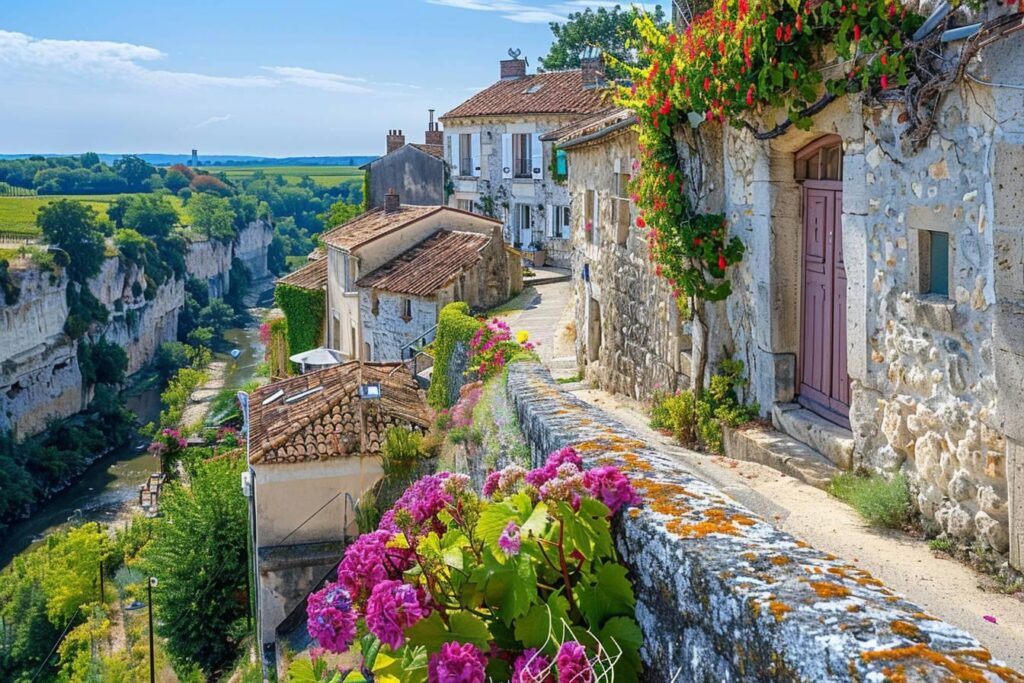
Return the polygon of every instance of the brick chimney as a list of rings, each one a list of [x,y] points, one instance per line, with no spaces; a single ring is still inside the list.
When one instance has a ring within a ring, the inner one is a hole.
[[[525,59],[512,58],[507,60],[501,60],[500,65],[500,74],[501,80],[509,80],[521,78],[526,76],[526,71],[527,63]]]
[[[603,60],[600,56],[589,56],[585,57],[581,57],[582,80],[584,89],[594,89],[604,87],[606,80],[605,66]]]
[[[434,118],[435,110],[430,108],[429,113],[429,119],[428,128],[425,134],[425,144],[430,145],[443,146],[443,134],[439,127],[439,123],[435,122]]]
[[[387,136],[386,153],[389,154],[405,145],[405,136],[401,130],[389,130]]]
[[[385,196],[384,209],[384,214],[392,214],[399,211],[401,206],[400,201],[400,197],[394,188],[389,188]]]

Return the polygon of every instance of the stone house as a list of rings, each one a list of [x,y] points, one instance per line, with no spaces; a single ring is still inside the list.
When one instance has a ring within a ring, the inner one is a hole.
[[[451,206],[496,217],[503,221],[506,241],[527,250],[543,247],[549,260],[557,265],[568,266],[570,258],[568,242],[570,217],[568,192],[564,182],[564,160],[542,136],[579,118],[606,108],[601,99],[599,86],[603,84],[603,72],[600,59],[587,60],[583,69],[527,75],[525,59],[512,58],[501,62],[501,79],[446,113],[440,119],[445,125],[445,156],[452,171],[454,191],[448,202]]]
[[[808,445],[844,469],[902,470],[908,477],[925,520],[964,544],[978,542],[1021,563],[1024,547],[1024,204],[1024,111],[1019,90],[985,84],[1014,83],[1015,68],[1024,61],[1024,43],[1009,41],[983,52],[970,92],[952,90],[941,100],[936,131],[917,149],[910,143],[902,106],[870,104],[857,96],[839,98],[813,117],[812,127],[761,141],[749,130],[705,124],[678,139],[683,164],[699,167],[701,182],[693,189],[703,210],[726,215],[730,232],[745,242],[746,256],[730,272],[733,295],[710,309],[709,370],[727,356],[743,361],[750,381],[744,400],[757,404],[777,429]],[[602,386],[643,398],[658,382],[669,388],[685,379],[686,322],[680,331],[669,292],[652,281],[642,242],[616,219],[624,162],[637,146],[632,134],[616,130],[574,145],[589,134],[587,125],[564,133],[559,145],[570,157],[579,354]],[[593,232],[587,235],[583,211],[593,212]]]
[[[372,210],[323,235],[328,257],[309,264],[292,276],[302,278],[307,268],[315,287],[323,280],[312,271],[326,273],[327,300],[326,345],[347,357],[365,360],[402,360],[402,349],[415,342],[431,340],[441,306],[459,299],[479,308],[489,308],[508,300],[514,288],[521,288],[521,266],[517,259],[511,258],[501,238],[499,220],[445,206],[417,206],[402,204],[398,193],[390,193],[383,208]]]
[[[408,143],[402,130],[389,130],[386,141],[386,154],[361,167],[367,174],[367,186],[369,193],[367,206],[371,208],[383,207],[388,189],[396,188],[405,204],[434,206],[447,204],[448,169],[444,157],[443,134],[438,123],[434,121],[434,110],[430,110],[428,126],[423,143]]]
[[[425,432],[430,423],[428,410],[415,382],[402,364],[349,363],[267,384],[244,398],[249,470],[245,487],[250,500],[250,531],[253,539],[259,635],[264,646],[275,643],[281,624],[339,562],[347,539],[356,535],[355,509],[364,493],[374,486],[383,474],[379,458],[384,432],[394,425]],[[359,389],[368,385],[379,386],[379,398],[365,398]]]

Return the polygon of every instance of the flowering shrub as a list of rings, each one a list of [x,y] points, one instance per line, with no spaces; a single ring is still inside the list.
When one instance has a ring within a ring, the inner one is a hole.
[[[354,647],[362,653],[361,673],[349,672],[336,680],[362,681],[367,672],[377,681],[452,682],[514,681],[518,683],[558,683],[638,679],[641,635],[633,616],[634,595],[624,567],[617,563],[610,532],[610,518],[623,507],[640,503],[626,476],[611,466],[584,472],[580,458],[570,447],[553,453],[542,467],[531,471],[515,466],[489,475],[482,495],[475,494],[465,476],[444,472],[419,479],[382,518],[378,530],[360,537],[347,551],[338,569],[338,582],[309,597],[308,630],[323,648],[340,654]],[[365,636],[356,643],[355,622]]]
[[[483,325],[470,340],[470,368],[478,372],[481,380],[486,380],[504,368],[505,364],[521,351],[532,351],[536,346],[528,341],[528,333],[519,330],[514,337],[507,323],[495,317]]]
[[[177,429],[166,428],[159,431],[147,448],[147,452],[160,460],[162,472],[167,473],[171,470],[171,464],[181,457],[181,453],[186,447],[186,441]]]

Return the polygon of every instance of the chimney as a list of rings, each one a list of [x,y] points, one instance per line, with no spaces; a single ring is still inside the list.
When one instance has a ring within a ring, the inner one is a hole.
[[[520,59],[515,57],[511,59],[500,61],[500,74],[501,80],[511,80],[521,78],[526,76],[526,71],[527,63],[525,59]]]
[[[435,109],[429,109],[429,119],[428,128],[425,135],[425,144],[430,145],[443,146],[443,134],[439,127],[439,123],[434,121]]]
[[[400,199],[399,195],[394,188],[389,188],[385,196],[384,209],[384,214],[392,214],[398,212],[400,208]]]
[[[598,55],[581,57],[582,82],[584,89],[594,89],[603,87],[606,83],[605,65],[602,58]]]
[[[389,154],[405,145],[405,138],[403,132],[400,130],[389,130],[387,136],[386,153]]]

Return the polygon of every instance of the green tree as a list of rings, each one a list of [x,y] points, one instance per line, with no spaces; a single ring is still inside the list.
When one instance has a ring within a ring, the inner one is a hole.
[[[181,190],[189,186],[192,181],[180,171],[175,169],[172,169],[167,172],[163,182],[165,188],[176,194]]]
[[[114,163],[113,168],[114,172],[124,180],[130,190],[135,191],[148,191],[150,188],[147,182],[153,174],[157,172],[156,168],[137,156],[129,155],[123,157]]]
[[[196,194],[190,201],[188,205],[188,210],[191,215],[194,227],[213,240],[230,241],[235,237],[234,224],[235,214],[230,207],[228,200],[205,192]]]
[[[98,154],[91,151],[80,156],[79,160],[83,168],[90,169],[101,163]]]
[[[339,201],[334,203],[324,212],[316,216],[323,223],[325,231],[331,229],[347,222],[362,213],[362,206],[355,204],[350,204],[343,201]]]
[[[161,499],[162,518],[157,522],[153,539],[146,549],[143,563],[148,573],[160,579],[153,596],[159,622],[158,633],[167,639],[167,650],[177,662],[194,662],[208,673],[220,670],[236,656],[236,645],[231,636],[237,622],[246,616],[247,603],[245,599],[247,563],[246,530],[248,525],[246,503],[238,484],[240,474],[245,468],[244,458],[238,455],[187,465],[190,485],[172,484]]]
[[[99,272],[104,258],[105,245],[102,234],[98,231],[96,213],[91,207],[78,201],[63,199],[39,208],[36,222],[47,241],[65,252],[62,256],[67,263],[68,273],[73,281],[82,284],[90,277]]]
[[[127,211],[132,202],[132,197],[128,196],[123,196],[118,198],[105,210],[110,221],[114,222],[116,230],[124,227],[124,218]]]
[[[230,305],[220,299],[212,299],[208,306],[204,307],[199,313],[199,326],[211,328],[215,337],[220,337],[224,331],[234,324],[235,316],[235,312]]]
[[[135,229],[142,234],[155,239],[165,238],[178,220],[177,210],[161,196],[135,196],[129,204],[123,218],[125,226]]]
[[[599,7],[596,11],[590,8],[569,14],[565,23],[551,22],[550,28],[555,37],[547,55],[539,60],[542,69],[547,71],[579,68],[581,55],[589,51],[599,51],[629,65],[637,63],[633,47],[641,41],[634,23],[639,11],[634,7],[623,9],[619,4],[611,8]],[[661,27],[667,26],[662,8],[659,4],[649,15]],[[617,77],[626,75],[609,68],[610,75]]]

